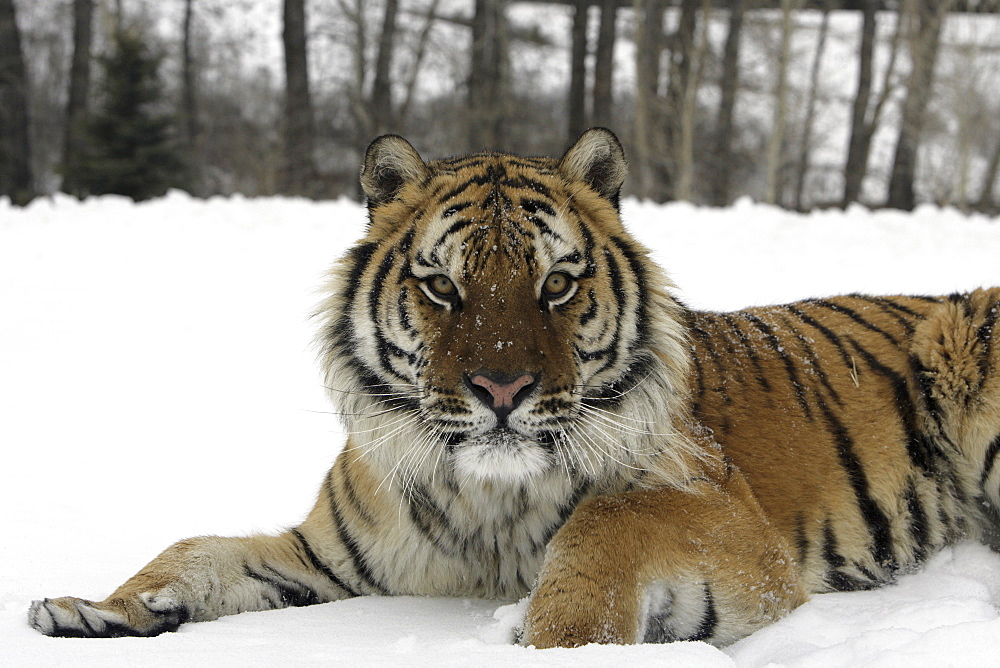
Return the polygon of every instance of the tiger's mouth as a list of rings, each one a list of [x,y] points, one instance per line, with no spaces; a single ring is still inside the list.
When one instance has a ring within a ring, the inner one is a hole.
[[[455,470],[464,477],[469,477],[483,481],[520,483],[543,473],[551,468],[555,462],[551,446],[555,439],[546,435],[525,435],[507,426],[498,426],[482,434],[472,436],[465,434],[455,442],[449,441],[449,451]]]

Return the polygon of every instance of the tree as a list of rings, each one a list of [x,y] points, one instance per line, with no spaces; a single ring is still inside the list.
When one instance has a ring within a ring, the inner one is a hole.
[[[720,100],[715,125],[713,148],[710,154],[712,176],[709,186],[709,202],[716,206],[727,206],[731,200],[731,176],[733,161],[733,115],[739,81],[739,50],[745,5],[745,0],[730,0],[728,30],[724,51],[720,84]]]
[[[901,20],[909,20],[908,50],[910,55],[911,69],[903,105],[902,116],[893,161],[886,206],[903,210],[912,210],[916,203],[914,183],[917,169],[918,149],[923,129],[926,108],[930,98],[944,18],[954,0],[907,0],[901,11]]]
[[[574,7],[574,13],[571,34],[570,67],[570,78],[568,104],[568,144],[572,144],[589,127],[586,103],[587,99],[586,80],[586,59],[589,45],[587,40],[590,0],[576,0]]]
[[[696,100],[697,80],[696,64],[699,60],[696,34],[698,23],[698,6],[701,0],[681,0],[678,26],[672,40],[670,82],[667,92],[667,113],[668,117],[667,140],[669,156],[667,171],[667,196],[671,199],[691,199],[693,182],[693,153],[694,109]]]
[[[34,196],[34,181],[30,163],[31,145],[29,134],[29,121],[27,99],[27,79],[20,35],[13,0],[0,0],[0,196],[9,196],[16,205],[26,205]]]
[[[194,0],[185,0],[182,33],[182,115],[184,130],[184,137],[188,152],[192,154],[196,146],[199,132],[195,67],[193,51],[193,36]]]
[[[286,80],[285,94],[284,163],[282,173],[282,188],[285,193],[307,194],[315,177],[315,168],[313,154],[315,144],[313,114],[308,71],[305,0],[283,0],[283,31],[284,61]]]
[[[636,93],[634,131],[635,174],[632,181],[634,193],[640,197],[651,197],[658,200],[655,184],[657,168],[661,166],[666,147],[662,109],[662,100],[659,95],[659,84],[661,73],[660,61],[664,46],[663,17],[666,6],[666,0],[635,0],[634,5],[636,17]]]
[[[374,126],[370,136],[380,135],[396,126],[392,96],[391,66],[396,42],[396,18],[398,10],[398,0],[386,0],[382,26],[378,44],[378,52],[376,60],[375,73],[371,97],[371,112],[374,122]]]
[[[509,89],[508,42],[508,30],[505,12],[505,0],[475,0],[475,9],[472,21],[471,65],[468,79],[469,141],[470,150],[477,151],[486,148],[499,148],[505,143],[504,128],[504,111]]]
[[[616,24],[618,0],[603,0],[601,4],[601,16],[595,60],[593,94],[593,121],[596,126],[608,126],[612,124],[613,88],[613,57],[616,38]]]
[[[816,48],[810,72],[809,82],[809,91],[800,147],[796,178],[794,209],[804,212],[804,192],[806,179],[809,169],[809,161],[811,149],[817,97],[820,80],[820,71],[829,29],[831,7],[829,0],[822,0],[822,16]]]
[[[877,0],[861,0],[862,27],[858,61],[859,65],[857,89],[852,107],[851,131],[844,173],[844,191],[842,203],[845,208],[852,202],[857,201],[866,169],[871,134],[867,132],[866,121],[871,93],[876,32]]]
[[[80,171],[80,163],[84,149],[84,136],[88,115],[91,78],[93,6],[93,0],[73,0],[73,51],[70,74],[68,99],[66,110],[63,156],[63,179],[61,188],[64,192],[80,196],[80,186],[75,177]]]
[[[764,202],[771,204],[780,204],[780,172],[783,162],[783,150],[785,139],[788,105],[788,68],[791,57],[792,34],[794,29],[793,13],[804,0],[781,0],[781,30],[777,63],[776,81],[774,89],[774,106],[772,128],[772,133],[767,145],[766,168],[766,192]]]
[[[78,164],[67,165],[67,177],[78,186],[80,194],[121,194],[138,201],[164,195],[169,188],[183,185],[183,164],[178,155],[172,131],[173,119],[157,110],[162,106],[163,90],[158,74],[160,60],[147,46],[144,35],[136,28],[121,27],[112,34],[112,52],[100,60],[102,71],[101,103],[86,123],[84,135],[84,149]]]

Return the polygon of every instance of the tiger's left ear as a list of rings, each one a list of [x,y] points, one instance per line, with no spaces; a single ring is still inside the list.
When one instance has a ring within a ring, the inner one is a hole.
[[[606,128],[597,127],[588,130],[566,151],[559,164],[560,170],[572,180],[582,181],[591,187],[600,195],[610,201],[617,209],[619,205],[620,190],[627,175],[628,168],[623,149],[616,135]]]
[[[396,135],[382,135],[373,141],[367,149],[360,179],[362,187],[367,197],[369,209],[395,199],[407,184],[416,181],[423,181],[428,173],[428,168],[412,145],[404,139]]]

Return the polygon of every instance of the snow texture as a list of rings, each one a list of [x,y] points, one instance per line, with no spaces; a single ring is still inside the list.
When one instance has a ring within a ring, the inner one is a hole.
[[[934,557],[924,570],[880,591],[816,596],[789,617],[722,651],[701,643],[538,651],[508,644],[520,610],[510,602],[370,597],[311,607],[233,616],[148,639],[79,640],[44,637],[26,626],[26,612],[31,599],[68,595],[101,599],[173,540],[200,534],[245,534],[291,526],[303,518],[343,439],[338,421],[329,413],[310,344],[315,325],[310,319],[322,273],[362,232],[365,214],[356,203],[240,198],[199,201],[175,192],[164,199],[137,205],[120,198],[38,200],[22,211],[0,200],[0,442],[5,457],[0,476],[0,664],[5,666],[356,665],[602,666],[611,664],[707,666],[990,665],[1000,653],[1000,557],[979,544],[961,544]],[[726,309],[848,291],[942,293],[1000,283],[1000,221],[928,207],[909,214],[852,209],[799,215],[743,201],[724,210],[626,201],[623,214],[634,234],[652,248],[693,307]]]

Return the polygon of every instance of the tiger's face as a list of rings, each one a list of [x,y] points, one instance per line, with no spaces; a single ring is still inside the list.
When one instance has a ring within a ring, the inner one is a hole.
[[[686,369],[678,351],[660,349],[684,336],[670,327],[669,309],[651,310],[650,294],[667,298],[649,283],[663,278],[620,224],[616,199],[626,170],[621,148],[611,132],[590,130],[560,161],[489,153],[425,164],[405,140],[387,135],[370,146],[361,180],[369,199],[370,224],[367,237],[339,264],[330,299],[323,308],[328,322],[321,339],[328,384],[352,431],[354,444],[385,469],[413,475],[455,474],[460,480],[522,482],[555,471],[581,477],[605,477],[624,469],[639,469],[656,450],[655,411],[684,385],[673,375]]]

